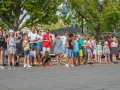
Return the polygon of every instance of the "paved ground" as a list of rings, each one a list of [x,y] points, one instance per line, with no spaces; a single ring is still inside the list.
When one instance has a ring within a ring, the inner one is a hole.
[[[0,70],[0,90],[120,90],[120,64],[116,65],[112,64],[113,65],[108,65],[102,64],[104,65],[100,65],[94,64],[96,65],[88,65],[84,66],[74,67],[67,68],[63,66],[60,67],[54,66],[50,68],[46,67],[45,68],[37,67],[36,67],[29,69],[21,67],[18,67],[14,70],[10,70],[6,69],[4,70]]]

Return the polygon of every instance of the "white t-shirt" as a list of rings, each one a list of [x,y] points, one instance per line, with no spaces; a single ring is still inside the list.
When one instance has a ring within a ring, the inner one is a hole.
[[[42,34],[41,36],[39,35],[37,35],[37,38],[41,38],[36,42],[39,43],[37,42],[42,42],[43,38]]]
[[[118,43],[112,42],[111,47],[118,47]]]
[[[63,44],[65,45],[66,41],[66,36],[62,36],[60,37],[61,39]]]
[[[28,36],[31,40],[37,39],[37,33],[35,33],[30,32],[29,31]],[[36,43],[34,42],[29,42],[32,43]]]

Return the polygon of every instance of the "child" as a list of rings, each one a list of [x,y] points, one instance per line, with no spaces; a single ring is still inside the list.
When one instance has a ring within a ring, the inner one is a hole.
[[[92,64],[92,51],[94,48],[92,46],[90,38],[88,38],[87,41],[87,54],[88,58],[87,56],[88,62],[88,64]]]
[[[14,35],[14,31],[12,30],[9,31],[9,36],[7,40],[7,44],[8,54],[8,63],[9,69],[14,68],[15,69],[14,63],[14,59],[16,48],[15,40]],[[12,68],[11,65],[11,59],[12,61]]]
[[[98,64],[102,64],[101,58],[102,52],[102,48],[101,41],[98,41],[97,48],[97,52]]]
[[[47,63],[47,66],[51,67],[51,63],[50,65],[51,61],[51,57],[49,56],[49,52],[47,50],[44,55],[41,57],[42,64],[43,68]]]
[[[79,47],[78,41],[79,37],[77,36],[75,36],[75,39],[73,47],[74,58],[74,62],[76,65],[77,67],[78,63],[78,61],[79,53],[78,55]]]
[[[67,59],[69,63],[70,63],[72,67],[74,66],[73,57],[73,48],[74,38],[73,34],[70,34],[69,36],[68,47],[69,45],[68,50],[68,55]],[[67,67],[69,67],[69,64],[64,65]]]
[[[118,42],[116,37],[113,37],[113,40],[111,44],[111,49],[112,59],[114,64],[118,64],[117,60],[116,62],[116,57],[118,53]]]
[[[111,64],[110,57],[110,49],[108,45],[108,42],[106,40],[103,47],[103,53],[105,57],[105,60],[106,64]],[[108,62],[107,60],[108,58]]]
[[[23,45],[22,46],[24,50],[24,69],[26,67],[31,68],[32,66],[30,64],[30,60],[29,56],[30,52],[30,48],[29,44],[28,35],[26,34],[24,34],[23,39]]]

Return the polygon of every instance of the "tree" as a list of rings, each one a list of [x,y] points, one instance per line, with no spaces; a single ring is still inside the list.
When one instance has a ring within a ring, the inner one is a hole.
[[[25,26],[30,26],[30,27],[37,24],[51,24],[51,22],[57,22],[57,18],[56,11],[58,11],[58,8],[57,7],[61,4],[61,0],[58,1],[54,0],[1,0],[0,3],[0,18],[1,18],[3,22],[7,24],[9,28],[16,30],[21,29],[21,27],[20,26],[28,14],[31,17],[25,21]]]
[[[120,2],[117,1],[119,0],[105,0],[104,4],[102,5],[101,6],[98,2],[98,0],[69,0],[68,3],[68,7],[72,13],[70,14],[74,14],[75,17],[74,17],[77,21],[81,23],[84,18],[85,22],[84,26],[88,28],[87,29],[91,32],[95,32],[96,34],[96,38],[98,39],[100,34],[102,33],[100,32],[111,31],[114,29],[117,29],[120,24]]]

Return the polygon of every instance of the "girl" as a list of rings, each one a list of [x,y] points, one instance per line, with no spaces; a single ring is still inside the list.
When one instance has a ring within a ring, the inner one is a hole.
[[[71,66],[73,67],[74,66],[73,55],[73,50],[74,38],[73,34],[71,34],[69,35],[68,48],[68,55],[67,59]],[[69,65],[68,63],[66,67],[69,67]]]
[[[49,52],[47,50],[43,56],[42,56],[40,60],[42,61],[42,65],[44,68],[45,64],[47,64],[47,66],[51,67],[51,57],[49,56]]]
[[[9,69],[14,68],[15,70],[14,62],[14,58],[16,49],[16,45],[14,35],[14,31],[12,30],[9,31],[9,36],[7,40],[7,44],[8,54],[8,63]],[[12,68],[10,64],[11,63],[11,59],[12,61]]]
[[[30,48],[29,43],[28,36],[29,35],[25,34],[23,36],[23,45],[22,46],[24,50],[24,69],[26,67],[31,68],[32,66],[30,64],[30,60],[29,56],[30,52]]]
[[[108,45],[108,42],[106,40],[103,47],[103,53],[105,57],[105,60],[106,64],[111,64],[110,57],[110,49]],[[108,58],[108,62],[107,60]]]
[[[74,58],[74,62],[76,65],[77,67],[78,63],[79,53],[78,54],[79,48],[79,42],[78,44],[79,37],[77,36],[75,36],[75,39],[73,47]]]
[[[4,69],[6,67],[3,67],[3,50],[4,48],[3,47],[5,43],[5,38],[3,37],[3,33],[0,29],[0,59],[1,69]]]
[[[113,37],[113,39],[111,45],[111,51],[113,63],[115,64],[119,63],[116,61],[116,57],[118,53],[118,42],[116,37]]]
[[[38,34],[37,37],[38,41],[37,42],[37,56],[39,63],[41,63],[40,58],[42,55],[41,56],[42,46],[42,30],[38,30],[37,33]]]
[[[22,39],[20,35],[20,31],[18,31],[15,33],[15,37],[16,47],[16,52],[15,52],[17,60],[16,65],[17,66],[19,66],[19,56],[21,49],[21,41]]]
[[[94,48],[92,46],[90,38],[88,38],[87,41],[87,54],[88,52],[87,56],[88,54],[87,60],[88,58],[88,64],[92,64],[92,51]]]
[[[60,34],[58,33],[57,33],[55,35],[55,40],[53,42],[54,46],[54,50],[53,51],[55,55],[57,61],[57,65],[60,66],[60,62],[61,58],[64,54],[64,52],[62,46],[62,42],[60,38]]]
[[[97,52],[98,64],[102,64],[101,60],[102,52],[102,48],[101,41],[98,41],[97,48]]]

